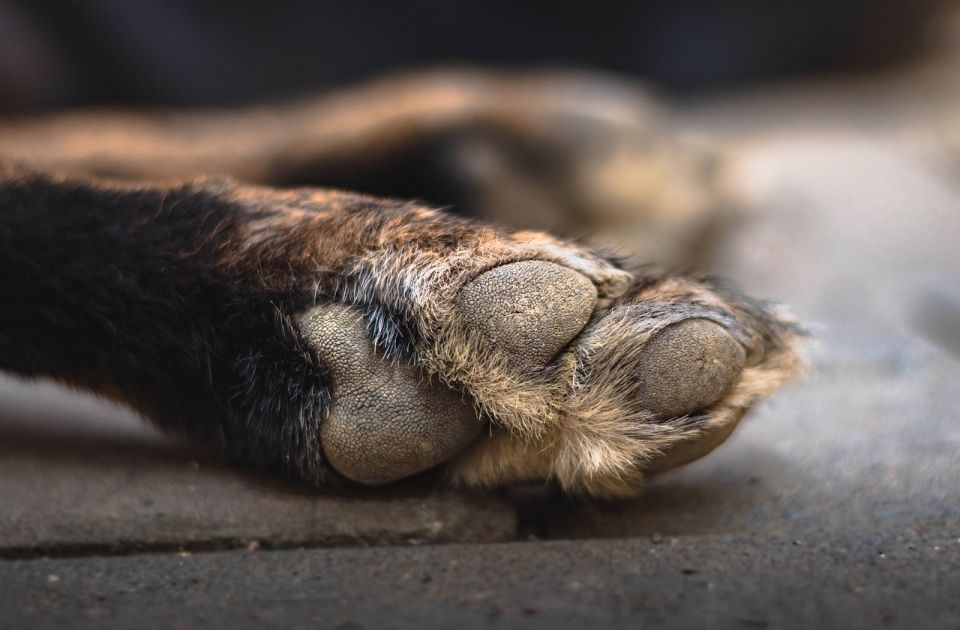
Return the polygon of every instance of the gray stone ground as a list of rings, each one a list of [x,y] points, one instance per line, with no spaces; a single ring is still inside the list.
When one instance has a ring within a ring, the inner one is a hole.
[[[729,153],[734,179],[754,213],[724,242],[717,267],[753,292],[786,301],[816,332],[811,375],[756,410],[729,442],[712,456],[654,481],[646,498],[624,503],[576,503],[535,488],[504,495],[445,494],[421,485],[387,493],[346,497],[320,494],[224,468],[145,429],[126,413],[85,399],[4,382],[0,402],[0,557],[0,627],[65,627],[328,626],[344,628],[447,626],[607,627],[645,624],[696,627],[960,628],[960,159],[946,129],[960,119],[953,69],[937,68],[851,86],[825,83],[764,91],[684,107],[679,122]],[[399,546],[395,543],[448,542],[443,545]]]
[[[491,627],[572,628],[665,626],[688,628],[956,628],[960,622],[960,600],[957,596],[960,544],[927,534],[886,532],[870,536],[856,530],[839,530],[814,542],[796,543],[789,536],[752,533],[610,540],[588,540],[266,552],[238,551],[188,555],[154,554],[141,556],[40,560],[0,563],[0,607],[6,611],[0,625],[29,628],[44,625],[84,628],[307,627],[363,628],[478,628]]]

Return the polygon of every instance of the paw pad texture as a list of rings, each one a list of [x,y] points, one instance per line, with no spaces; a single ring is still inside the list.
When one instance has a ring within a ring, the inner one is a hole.
[[[589,321],[597,299],[597,292],[592,282],[582,274],[557,264],[543,261],[525,261],[499,266],[483,273],[464,287],[458,297],[458,308],[467,325],[480,331],[488,341],[506,355],[511,365],[520,369],[543,367],[575,338]]]
[[[746,359],[744,348],[720,325],[705,319],[688,319],[668,327],[658,333],[647,342],[638,369],[638,398],[646,408],[663,418],[680,416],[708,406],[720,399],[737,381]]]
[[[461,450],[479,434],[483,426],[470,405],[455,391],[436,383],[431,383],[414,367],[389,362],[377,354],[368,337],[361,313],[355,308],[337,304],[328,304],[311,309],[299,317],[301,332],[306,343],[330,369],[333,382],[333,405],[320,430],[321,442],[328,461],[338,472],[355,481],[368,484],[387,483],[418,473],[445,461]]]

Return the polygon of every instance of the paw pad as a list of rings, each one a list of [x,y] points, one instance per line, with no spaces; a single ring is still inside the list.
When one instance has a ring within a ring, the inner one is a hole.
[[[592,282],[580,273],[554,263],[542,261],[525,261],[500,266],[485,272],[464,287],[458,296],[458,307],[467,326],[480,331],[488,341],[506,355],[513,367],[524,369],[544,366],[578,335],[590,319],[597,299],[597,292]]]
[[[721,325],[705,319],[688,319],[667,327],[647,342],[637,368],[638,380],[637,396],[645,408],[663,418],[680,416],[706,407],[717,401],[736,383],[745,363],[745,349]]]
[[[377,354],[369,338],[360,312],[354,308],[333,303],[312,308],[298,319],[305,342],[330,369],[333,381],[333,405],[320,430],[321,443],[328,461],[338,472],[355,481],[368,484],[380,484],[400,479],[428,469],[452,457],[475,438],[484,427],[470,405],[464,402],[457,392],[436,383],[429,383],[414,366],[393,364]]]

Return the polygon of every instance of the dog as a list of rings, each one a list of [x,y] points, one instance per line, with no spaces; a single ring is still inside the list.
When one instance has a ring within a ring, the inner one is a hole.
[[[646,477],[702,457],[725,440],[754,402],[769,395],[799,371],[802,328],[779,306],[746,296],[723,279],[671,270],[696,260],[710,231],[725,220],[716,160],[709,152],[685,146],[668,131],[653,102],[638,88],[601,76],[571,73],[495,74],[459,69],[390,77],[287,106],[239,110],[152,113],[87,112],[0,125],[0,368],[28,378],[50,378],[127,404],[161,428],[211,447],[243,465],[293,474],[316,484],[382,484],[435,470],[451,483],[480,487],[549,481],[572,493],[600,497],[629,497],[641,492]]]

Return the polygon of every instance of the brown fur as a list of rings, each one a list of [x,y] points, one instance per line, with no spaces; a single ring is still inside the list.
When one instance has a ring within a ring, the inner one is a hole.
[[[0,123],[0,154],[48,172],[138,180],[182,180],[204,175],[228,175],[249,183],[279,186],[325,186],[421,200],[513,228],[544,230],[639,256],[641,262],[688,266],[703,261],[708,237],[735,218],[721,163],[712,152],[671,132],[671,121],[639,87],[600,75],[569,72],[494,74],[463,69],[401,74],[369,82],[322,97],[280,107],[136,114],[122,111],[73,112],[56,117]]]

